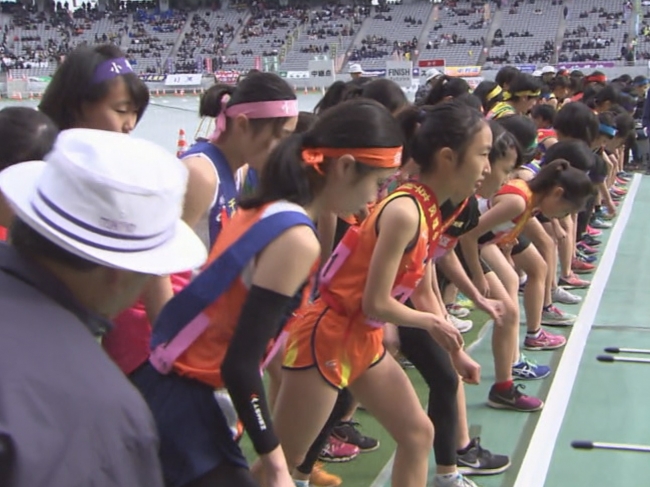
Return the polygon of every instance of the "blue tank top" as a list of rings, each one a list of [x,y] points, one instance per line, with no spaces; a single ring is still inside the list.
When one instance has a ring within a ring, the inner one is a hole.
[[[222,228],[222,221],[224,217],[229,217],[236,211],[238,194],[234,176],[230,167],[224,155],[221,150],[211,143],[207,141],[199,141],[191,146],[183,155],[183,159],[201,154],[208,158],[212,163],[216,169],[219,181],[215,203],[209,211],[209,220],[208,218],[210,246],[213,245]]]
[[[240,196],[245,197],[251,196],[257,187],[258,185],[258,176],[255,170],[251,168],[249,168],[246,173],[246,175],[240,189]]]
[[[524,165],[522,166],[535,174],[536,175],[540,172],[541,168],[541,164],[536,161],[533,161]]]

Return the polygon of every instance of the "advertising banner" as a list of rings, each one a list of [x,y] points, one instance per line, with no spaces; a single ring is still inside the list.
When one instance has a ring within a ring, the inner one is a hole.
[[[611,68],[615,67],[615,62],[608,62],[576,62],[560,63],[556,65],[556,69],[565,69],[570,71],[575,70],[596,70],[604,68]]]
[[[413,70],[411,61],[386,61],[386,77],[403,87],[411,87],[413,80]]]
[[[142,80],[146,82],[164,82],[167,76],[162,74],[142,74],[138,77]]]
[[[308,71],[282,71],[278,73],[280,77],[287,79],[306,79],[310,77],[310,72]]]
[[[311,86],[317,88],[325,88],[333,84],[336,78],[336,74],[333,60],[309,60],[308,65],[309,77]]]
[[[423,68],[437,68],[444,67],[445,65],[445,60],[443,59],[429,59],[425,60],[419,60],[418,63],[418,67]]]
[[[165,80],[165,86],[198,86],[201,84],[202,74],[175,74],[171,75],[168,75]]]
[[[236,70],[220,70],[215,72],[215,77],[218,83],[230,84],[232,85],[236,84],[239,78],[242,73]]]
[[[444,70],[446,75],[454,77],[476,77],[480,76],[481,72],[481,66],[456,66],[452,67],[446,66]]]

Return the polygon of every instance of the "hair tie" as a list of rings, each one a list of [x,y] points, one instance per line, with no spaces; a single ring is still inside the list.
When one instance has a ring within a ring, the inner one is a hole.
[[[324,156],[323,152],[317,149],[303,149],[301,153],[301,157],[303,161],[306,165],[312,166],[317,173],[321,175],[324,175],[320,165],[324,160]]]

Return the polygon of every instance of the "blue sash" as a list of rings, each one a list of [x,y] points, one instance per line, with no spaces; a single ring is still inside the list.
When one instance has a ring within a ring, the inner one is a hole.
[[[202,312],[228,290],[249,262],[271,242],[289,228],[300,225],[307,225],[315,231],[315,225],[308,216],[296,211],[284,211],[261,219],[255,223],[235,242],[222,254],[212,262],[185,288],[166,304],[162,310],[153,328],[151,343],[152,352],[150,358],[152,364],[160,373],[169,373],[176,359],[207,329],[208,324]]]

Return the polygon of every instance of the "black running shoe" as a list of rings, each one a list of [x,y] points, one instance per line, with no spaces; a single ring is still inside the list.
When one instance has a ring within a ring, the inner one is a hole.
[[[380,445],[378,440],[366,436],[359,432],[356,428],[360,423],[353,421],[341,421],[333,430],[332,435],[339,440],[349,444],[357,446],[361,452],[370,452],[378,449]]]
[[[488,450],[481,447],[479,437],[472,439],[468,450],[463,454],[458,454],[457,459],[458,471],[464,475],[492,475],[499,474],[507,470],[510,466],[510,461],[507,455],[493,454]]]
[[[588,245],[594,247],[592,246],[597,246],[601,244],[602,242],[596,238],[588,234],[584,234],[581,240],[582,241]]]

